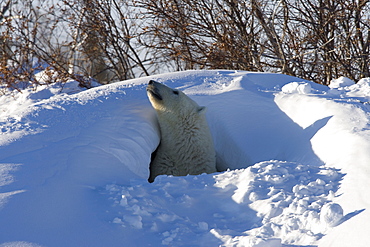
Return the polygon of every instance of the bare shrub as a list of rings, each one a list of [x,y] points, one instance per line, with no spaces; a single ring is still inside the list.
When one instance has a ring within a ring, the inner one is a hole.
[[[355,80],[369,75],[369,44],[370,34],[369,27],[370,23],[369,19],[370,7],[369,1],[351,1],[321,0],[311,1],[295,0],[291,1],[283,0],[279,1],[261,0],[240,1],[236,0],[137,0],[137,5],[146,10],[146,17],[148,21],[146,45],[154,50],[157,58],[163,57],[166,62],[176,64],[176,69],[215,68],[236,69],[278,72],[296,76],[326,84],[334,77],[345,76]]]

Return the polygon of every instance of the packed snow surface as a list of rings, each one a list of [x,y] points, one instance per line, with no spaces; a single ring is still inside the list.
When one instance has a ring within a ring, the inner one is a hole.
[[[43,86],[0,96],[0,246],[234,246],[366,246],[370,241],[370,139],[369,122],[370,78],[355,83],[346,78],[339,78],[327,87],[297,78],[279,74],[232,71],[187,71],[159,75],[116,83],[83,91],[71,80],[59,91],[57,85]],[[145,87],[151,78],[174,88],[182,90],[199,104],[207,107],[207,117],[215,144],[219,173],[185,177],[159,176],[152,185],[147,182],[151,154],[159,144],[159,133],[155,113],[147,99]]]

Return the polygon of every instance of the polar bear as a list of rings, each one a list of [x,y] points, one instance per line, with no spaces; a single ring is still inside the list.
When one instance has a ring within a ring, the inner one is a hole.
[[[211,134],[206,119],[205,114],[206,108],[200,106],[181,91],[167,87],[163,84],[150,80],[147,89],[147,94],[150,101],[157,114],[161,134],[160,143],[156,151],[153,155],[150,167],[150,173],[149,182],[153,182],[156,176],[164,174],[177,176],[196,175],[204,173],[211,173],[216,172],[216,155]]]

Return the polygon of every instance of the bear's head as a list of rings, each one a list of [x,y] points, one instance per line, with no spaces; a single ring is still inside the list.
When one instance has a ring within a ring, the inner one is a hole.
[[[200,107],[196,102],[191,99],[185,94],[182,91],[168,87],[161,83],[156,82],[152,80],[150,80],[147,87],[147,94],[150,101],[153,107],[157,112],[159,114],[168,114],[180,116],[185,117],[190,115],[204,113],[205,111],[205,107]]]

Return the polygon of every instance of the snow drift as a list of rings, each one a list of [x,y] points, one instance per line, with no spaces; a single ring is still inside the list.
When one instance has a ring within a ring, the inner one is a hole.
[[[1,127],[0,146],[0,246],[219,246],[277,246],[298,245],[341,246],[365,246],[370,240],[367,230],[370,229],[369,197],[370,153],[369,110],[370,84],[367,78],[354,85],[341,77],[330,88],[297,78],[279,74],[245,72],[241,71],[189,71],[165,74],[107,85],[77,93],[72,90],[57,93],[48,86],[13,95],[13,100],[1,95],[0,118]],[[207,175],[180,177],[159,176],[153,184],[148,183],[150,156],[159,143],[159,135],[154,112],[146,96],[145,87],[150,78],[182,90],[200,104],[207,107],[207,116],[216,147],[218,168],[224,172]]]

